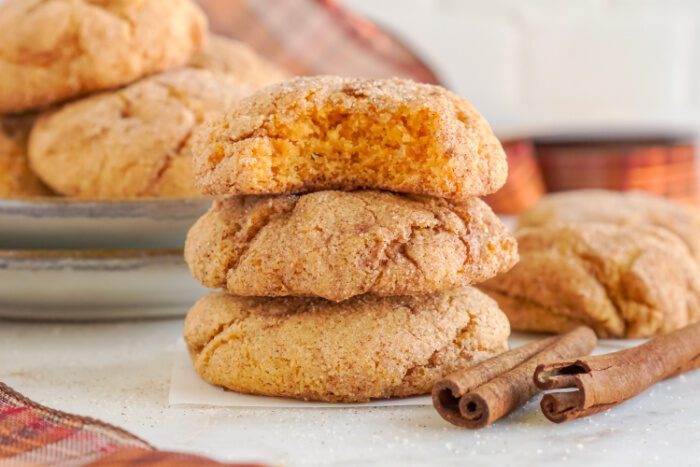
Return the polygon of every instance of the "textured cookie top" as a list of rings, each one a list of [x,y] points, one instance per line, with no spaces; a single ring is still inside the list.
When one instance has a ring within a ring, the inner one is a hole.
[[[235,79],[256,89],[284,80],[288,75],[280,68],[259,54],[248,45],[233,39],[216,35],[210,35],[204,50],[194,55],[189,64],[190,67],[207,69],[232,75]]]
[[[301,195],[231,198],[215,202],[211,210],[196,223],[189,233],[185,249],[185,257],[195,277],[206,286],[214,288],[226,287],[233,294],[251,296],[317,296],[337,301],[366,293],[381,295],[426,294],[480,282],[508,269],[517,261],[517,248],[514,239],[485,203],[475,197],[464,203],[453,203],[440,199],[371,191],[342,192],[324,191]]]
[[[199,133],[195,153],[195,172],[197,185],[207,194],[273,194],[296,193],[328,189],[346,190],[368,188],[435,196],[459,200],[496,191],[505,181],[507,173],[506,158],[501,146],[485,120],[468,102],[440,87],[396,79],[381,80],[318,76],[298,78],[267,87],[241,102]]]
[[[634,226],[597,223],[574,224],[523,229],[516,235],[521,261],[508,272],[482,284],[481,288],[498,300],[511,319],[515,329],[562,332],[563,323],[589,325],[602,337],[626,337],[635,338],[670,332],[700,319],[700,267],[690,255],[687,248],[678,237],[661,228],[645,225]],[[531,310],[532,323],[528,323],[527,309]]]
[[[0,118],[0,198],[23,198],[50,195],[50,191],[30,170],[27,154],[27,140],[29,132],[34,120],[34,116],[28,117],[6,117]]]
[[[519,227],[528,227],[575,222],[606,222],[625,225],[636,225],[649,224],[669,230],[681,238],[696,258],[700,259],[700,212],[697,208],[677,203],[667,199],[640,192],[629,192],[625,193],[602,190],[582,190],[559,193],[545,196],[534,206],[519,217],[518,221]]]
[[[198,194],[193,185],[191,167],[191,136],[195,127],[249,93],[249,88],[228,76],[206,70],[182,69],[150,77],[117,91],[104,93],[71,103],[54,112],[47,113],[39,119],[31,134],[29,147],[30,161],[37,174],[56,191],[69,196],[96,199],[113,199],[151,196],[174,197],[192,196]]]
[[[505,317],[492,300],[474,289],[464,288],[447,293],[418,297],[358,297],[339,303],[316,299],[294,298],[246,298],[218,293],[209,295],[197,302],[186,318],[184,335],[196,369],[205,380],[240,392],[346,402],[427,393],[438,378],[461,367],[468,366],[506,350],[509,326]]]
[[[185,64],[203,44],[207,27],[206,20],[200,9],[190,0],[8,0],[0,4],[0,113],[17,112],[46,106],[52,103],[87,93],[123,85],[149,74]]]

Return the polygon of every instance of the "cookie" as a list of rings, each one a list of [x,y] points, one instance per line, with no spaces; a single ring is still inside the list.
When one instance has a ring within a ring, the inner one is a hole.
[[[339,303],[307,298],[245,298],[214,292],[196,303],[186,318],[184,335],[196,370],[205,381],[242,393],[336,402],[357,402],[430,393],[433,384],[443,376],[506,351],[509,326],[505,317],[493,301],[475,289],[463,288],[446,293],[417,297],[358,297]]]
[[[104,93],[71,103],[54,112],[47,113],[38,120],[30,136],[29,153],[32,166],[41,179],[59,193],[73,197],[95,199],[114,199],[144,197],[182,197],[199,195],[193,184],[191,165],[191,136],[195,128],[204,121],[249,93],[248,87],[225,75],[206,70],[182,69],[150,77],[117,91]]]
[[[326,190],[379,189],[461,200],[494,192],[505,183],[507,172],[506,159],[502,147],[481,115],[466,101],[440,87],[398,79],[365,79],[318,76],[297,78],[267,87],[239,103],[199,133],[194,153],[196,183],[204,193],[218,195],[284,194]]]
[[[2,117],[0,121],[0,198],[25,198],[51,195],[50,191],[33,173],[30,169],[27,154],[27,139],[34,117]]]
[[[18,112],[41,107],[88,93],[124,85],[150,74],[186,64],[194,53],[201,48],[206,36],[207,22],[201,10],[190,0],[144,0],[138,1],[116,0],[8,0],[0,5],[0,109],[0,113]]]
[[[565,332],[581,324],[592,327],[600,337],[642,338],[673,331],[700,319],[700,266],[690,255],[686,246],[678,237],[661,228],[645,225],[634,226],[599,223],[576,224],[547,226],[521,229],[516,235],[521,260],[508,272],[481,284],[480,288],[497,301],[516,330],[546,332]]]
[[[226,73],[231,75],[240,82],[248,85],[257,90],[270,84],[284,80],[289,76],[280,68],[257,53],[253,48],[239,41],[222,36],[210,35],[204,50],[194,55],[189,64],[190,67],[207,69],[218,72]]]
[[[195,278],[210,288],[227,288],[232,294],[248,296],[317,296],[336,301],[367,293],[383,296],[432,293],[480,282],[508,269],[517,261],[517,246],[504,226],[483,201],[473,198],[464,203],[452,203],[439,199],[372,191],[341,192],[324,191],[301,195],[230,198],[216,201],[210,211],[190,229],[185,248],[185,257]]]
[[[671,231],[682,239],[696,258],[700,259],[700,212],[697,208],[677,203],[664,198],[641,192],[618,192],[602,190],[580,190],[549,195],[543,198],[534,206],[519,217],[518,221],[519,227],[530,227],[573,222],[605,222],[623,225],[654,225]]]

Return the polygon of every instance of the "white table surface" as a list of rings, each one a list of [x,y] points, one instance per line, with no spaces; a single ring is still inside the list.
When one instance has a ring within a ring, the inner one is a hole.
[[[551,424],[540,414],[536,400],[493,427],[474,432],[454,428],[443,421],[430,407],[330,409],[254,409],[187,407],[167,407],[168,388],[173,354],[181,329],[181,320],[142,321],[93,324],[61,324],[0,321],[0,380],[40,403],[66,411],[96,417],[130,430],[158,447],[199,453],[223,460],[240,461],[260,461],[280,465],[587,465],[670,465],[674,467],[700,465],[700,371],[663,382],[641,396],[604,414],[562,425]]]

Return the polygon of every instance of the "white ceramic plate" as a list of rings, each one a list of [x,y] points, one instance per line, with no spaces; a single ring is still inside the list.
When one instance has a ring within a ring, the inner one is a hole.
[[[125,248],[129,249],[182,248],[187,230],[211,206],[211,200],[206,198],[184,199],[156,199],[125,201],[82,201],[57,198],[42,198],[30,200],[0,200],[0,249],[106,249]]]
[[[0,250],[0,317],[25,319],[92,320],[130,318],[142,318],[184,315],[192,304],[206,293],[205,289],[192,278],[179,250],[60,251],[43,250],[25,251]]]

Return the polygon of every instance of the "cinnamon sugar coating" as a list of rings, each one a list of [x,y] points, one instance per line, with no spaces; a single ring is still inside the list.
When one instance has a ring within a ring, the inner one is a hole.
[[[199,195],[193,184],[191,164],[191,135],[198,125],[249,93],[249,88],[238,83],[231,77],[206,70],[182,69],[150,77],[117,91],[104,93],[70,103],[57,110],[43,115],[36,124],[31,134],[29,146],[30,161],[36,173],[57,192],[73,197],[96,199],[114,199],[144,197],[182,197]]]
[[[700,211],[697,207],[681,204],[668,199],[641,192],[619,192],[591,189],[550,194],[544,197],[530,209],[519,216],[518,223],[519,227],[532,227],[556,224],[580,222],[604,222],[622,225],[652,225],[663,228],[680,237],[688,247],[695,258],[700,259]]]
[[[632,226],[601,223],[580,223],[574,224],[525,228],[516,233],[521,261],[508,272],[483,283],[478,287],[497,301],[509,318],[514,330],[549,332],[564,332],[582,324],[592,327],[600,337],[642,338],[670,332],[700,320],[700,267],[690,254],[685,244],[676,236],[664,229],[645,225]]]
[[[438,379],[456,370],[469,366],[506,351],[509,328],[506,318],[493,301],[475,289],[465,288],[445,293],[416,297],[382,297],[362,296],[338,303],[306,298],[245,298],[213,292],[196,303],[186,318],[184,336],[196,370],[207,382],[243,393],[335,402],[363,402],[369,400],[427,394]]]
[[[194,153],[196,183],[203,193],[221,195],[279,194],[298,193],[328,189],[347,190],[365,188],[426,195],[458,200],[494,192],[505,182],[507,171],[506,158],[501,146],[485,120],[468,102],[440,87],[398,79],[382,80],[317,76],[298,78],[267,87],[239,103],[199,133]]]
[[[206,17],[191,0],[8,0],[0,4],[0,113],[19,112],[42,107],[77,96],[124,85],[150,74],[186,64],[190,58],[204,43],[207,26]]]
[[[382,295],[427,294],[480,282],[508,269],[517,261],[517,249],[514,239],[485,203],[475,197],[464,203],[453,203],[439,199],[372,191],[343,192],[325,191],[302,195],[233,198],[216,201],[211,210],[196,223],[189,233],[185,249],[185,257],[195,278],[208,287],[225,288],[232,294],[250,296],[317,296],[336,301],[367,293]]]
[[[30,168],[27,153],[27,141],[29,132],[34,120],[34,116],[10,117],[0,117],[0,198],[25,198],[50,195],[51,191],[34,175]]]

